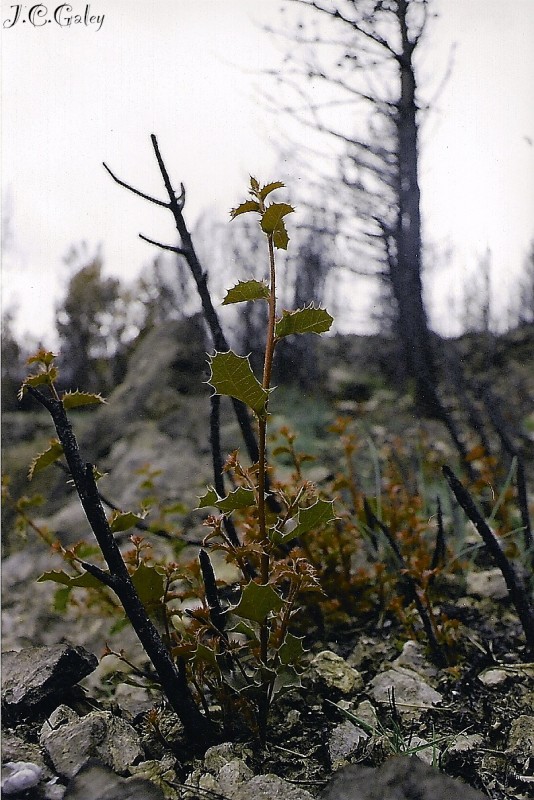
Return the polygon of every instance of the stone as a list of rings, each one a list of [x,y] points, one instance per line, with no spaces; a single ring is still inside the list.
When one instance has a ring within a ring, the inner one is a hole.
[[[478,680],[486,686],[491,688],[492,687],[501,685],[508,679],[509,675],[505,670],[493,668],[484,671],[478,675]]]
[[[33,716],[43,710],[48,711],[60,702],[66,691],[92,672],[98,664],[96,657],[82,647],[65,643],[53,646],[30,647],[19,652],[11,651],[2,654],[2,706],[7,718],[25,718]]]
[[[449,745],[447,749],[447,756],[454,754],[468,752],[475,749],[481,745],[483,741],[481,734],[460,734],[455,739],[452,744]]]
[[[2,796],[9,796],[19,794],[37,786],[43,776],[43,771],[41,767],[31,762],[24,762],[20,761],[14,762],[9,761],[3,765],[1,783]]]
[[[92,712],[82,717],[71,716],[74,712],[64,706],[59,708],[49,721],[44,722],[40,735],[40,743],[48,755],[59,775],[70,778],[74,776],[91,758],[95,758],[118,773],[126,773],[130,765],[143,756],[138,735],[134,728],[123,720],[114,716],[110,712],[98,711]]]
[[[368,736],[362,729],[348,720],[336,726],[332,731],[329,738],[328,746],[330,758],[334,769],[338,763],[346,760],[355,753]]]
[[[411,670],[401,667],[390,669],[376,675],[371,682],[370,694],[374,700],[383,704],[390,704],[392,697],[394,691],[395,703],[399,711],[415,713],[436,705],[442,702],[442,695],[434,689],[416,673]]]
[[[513,721],[509,732],[506,752],[511,755],[517,758],[534,758],[534,716],[528,715],[521,715]]]
[[[115,774],[110,768],[95,761],[91,761],[83,767],[69,783],[64,796],[64,800],[164,800],[164,796],[160,788],[149,781],[138,777],[123,778]]]
[[[437,769],[426,764],[416,756],[397,756],[388,760],[378,768],[350,765],[340,769],[320,795],[321,800],[416,800],[474,800],[486,800],[484,795],[460,781],[440,773]]]
[[[325,683],[328,688],[337,690],[343,694],[347,695],[357,693],[363,689],[363,679],[360,673],[346,662],[343,658],[329,650],[325,650],[317,654],[312,660],[310,665],[313,677],[320,680]]]
[[[401,654],[393,662],[393,668],[402,667],[413,671],[425,679],[430,682],[437,678],[439,673],[437,668],[425,658],[423,647],[418,643],[412,640],[407,640],[404,645]]]
[[[467,594],[482,598],[503,599],[508,596],[508,590],[501,571],[497,568],[476,572],[470,572],[467,576],[467,586],[466,588]]]
[[[245,756],[248,751],[244,751],[240,745],[235,745],[227,742],[220,745],[213,746],[206,751],[201,770],[196,770],[189,776],[188,784],[197,788],[202,792],[209,792],[228,797],[235,798],[238,788],[253,778],[253,773],[241,756]]]
[[[257,775],[238,788],[235,794],[233,795],[232,800],[314,800],[313,796],[306,790],[300,787],[294,785],[273,774]]]

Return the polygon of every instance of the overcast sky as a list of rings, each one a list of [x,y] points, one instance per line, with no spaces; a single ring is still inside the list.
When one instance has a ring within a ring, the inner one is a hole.
[[[102,243],[106,270],[129,281],[156,252],[138,239],[138,232],[163,241],[175,241],[170,216],[115,186],[100,164],[104,161],[122,178],[154,196],[164,197],[149,138],[155,132],[172,178],[187,185],[186,219],[191,227],[205,209],[224,214],[243,197],[250,172],[266,180],[274,178],[279,124],[269,116],[262,100],[262,70],[278,65],[281,53],[257,22],[277,22],[278,0],[100,0],[90,3],[42,4],[30,19],[32,4],[18,5],[2,0],[2,216],[8,220],[10,235],[4,243],[2,278],[4,307],[18,307],[17,330],[50,338],[54,309],[69,272],[61,260],[71,245],[86,239],[91,249]],[[452,43],[457,43],[452,76],[439,100],[437,113],[424,131],[421,175],[425,236],[439,254],[439,268],[428,265],[427,286],[434,322],[444,334],[456,332],[449,299],[473,273],[487,246],[493,253],[493,292],[497,304],[505,305],[519,274],[534,231],[534,47],[534,0],[440,0],[423,69],[430,80],[443,72]],[[441,255],[449,249],[449,262]]]

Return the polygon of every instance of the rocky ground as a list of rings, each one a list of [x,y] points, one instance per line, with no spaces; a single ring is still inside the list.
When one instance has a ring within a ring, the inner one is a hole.
[[[347,800],[430,800],[489,797],[495,800],[530,797],[534,783],[534,665],[500,573],[489,563],[474,564],[460,588],[450,586],[447,613],[459,621],[463,652],[457,666],[437,669],[421,645],[407,640],[393,619],[348,621],[308,637],[309,656],[301,687],[283,696],[273,710],[266,749],[247,739],[210,748],[204,756],[192,751],[180,726],[155,693],[111,680],[119,661],[109,656],[98,662],[109,634],[109,620],[87,611],[53,609],[54,585],[34,582],[40,573],[63,564],[31,531],[25,548],[10,532],[6,535],[3,571],[3,647],[2,694],[3,716],[2,793],[7,797],[91,800],[131,798],[267,798]],[[206,387],[200,341],[177,322],[143,341],[133,356],[127,378],[101,410],[78,417],[77,432],[86,457],[108,472],[101,490],[123,508],[135,507],[144,473],[133,482],[130,476],[147,464],[157,471],[158,491],[191,507],[210,478]],[[339,358],[327,351],[324,400],[290,395],[293,413],[279,418],[301,428],[306,445],[321,453],[321,433],[329,418],[331,396],[346,414],[365,406],[377,429],[390,423],[405,431],[410,402],[391,391],[376,357],[376,342],[345,341]],[[517,400],[516,429],[527,438],[532,432],[532,381],[527,364],[533,351],[531,333],[515,342],[493,343],[494,374],[484,367],[496,391],[500,380],[513,385]],[[52,434],[46,416],[37,411],[4,419],[4,467],[13,471],[12,493],[24,486],[21,471]],[[89,534],[76,497],[65,493],[64,478],[50,470],[38,477],[37,488],[47,493],[46,523],[66,546]],[[111,641],[114,650],[123,648],[143,665],[134,636],[127,627]],[[230,450],[239,434],[228,410],[223,418],[223,439]],[[182,522],[192,539],[198,532],[198,517],[186,513]],[[364,363],[356,382],[347,364]],[[431,435],[443,438],[445,433],[430,425]],[[519,353],[512,374],[510,351]],[[164,554],[167,543],[155,543]],[[156,707],[156,718],[146,715]]]

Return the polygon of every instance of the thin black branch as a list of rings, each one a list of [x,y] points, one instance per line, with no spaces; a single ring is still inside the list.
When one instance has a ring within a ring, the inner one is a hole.
[[[58,437],[75,486],[83,508],[110,572],[110,578],[105,578],[104,583],[116,593],[142,645],[156,670],[163,690],[172,708],[176,712],[193,741],[197,742],[203,738],[213,739],[214,733],[212,726],[199,711],[194,701],[186,681],[180,675],[157,630],[148,616],[131,579],[117,543],[115,540],[101,503],[92,465],[83,463],[76,438],[62,402],[46,395],[28,384],[27,391],[50,412]],[[88,571],[98,577],[100,570],[89,565]]]
[[[127,189],[133,193],[154,204],[167,208],[169,207],[169,204],[163,201],[161,201],[141,191],[136,189],[130,185],[118,178],[103,161],[103,166],[117,184]]]
[[[448,466],[443,466],[443,472],[456,499],[479,533],[504,578],[511,601],[515,607],[522,625],[530,652],[534,654],[534,610],[529,602],[527,589],[516,573],[513,566],[505,554],[497,537],[486,522],[477,508],[470,494]]]
[[[186,256],[186,252],[184,249],[174,246],[170,245],[166,245],[143,235],[144,234],[139,234],[139,238],[148,243],[156,246],[160,248],[165,250],[170,251],[179,255]]]

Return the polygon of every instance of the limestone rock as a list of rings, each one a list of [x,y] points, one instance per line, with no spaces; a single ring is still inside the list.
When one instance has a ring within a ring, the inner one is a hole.
[[[56,770],[60,775],[71,778],[92,758],[96,758],[104,764],[119,773],[125,773],[131,764],[143,756],[138,735],[132,726],[108,712],[92,712],[80,718],[72,710],[62,705],[43,725],[40,735],[40,744],[46,751]]]
[[[357,693],[363,689],[363,680],[361,674],[353,668],[341,657],[329,650],[326,650],[319,653],[312,659],[311,664],[312,676],[324,682],[329,688],[337,690],[346,695]]]
[[[492,569],[476,572],[472,572],[467,575],[467,594],[485,598],[502,599],[508,596],[508,592],[505,581],[501,572],[497,567]]]
[[[465,784],[440,773],[437,769],[424,763],[417,757],[398,756],[390,759],[377,769],[358,765],[349,765],[338,772],[320,796],[322,800],[416,800],[474,800],[484,800],[484,795]]]
[[[416,673],[412,670],[400,667],[377,674],[371,682],[371,689],[370,693],[374,700],[381,703],[390,703],[393,689],[398,711],[417,712],[425,708],[437,705],[442,702],[442,695],[434,689]]]
[[[228,797],[235,798],[239,788],[253,778],[253,773],[242,757],[246,754],[241,747],[227,742],[207,749],[201,770],[194,771],[189,777],[188,784],[199,788],[201,792],[213,792]]]
[[[534,760],[534,716],[528,715],[521,715],[513,721],[510,730],[508,740],[507,752],[517,758],[530,758]]]
[[[164,800],[164,796],[160,789],[149,781],[138,777],[128,778],[123,778],[117,775],[109,768],[95,761],[91,761],[83,767],[69,783],[63,800]]]
[[[2,655],[2,705],[8,717],[22,718],[31,716],[43,708],[48,710],[58,704],[67,690],[76,684],[95,669],[98,663],[96,657],[81,647],[65,643],[49,647],[45,646],[27,648],[19,652],[10,651]]]
[[[412,640],[407,640],[404,645],[401,653],[393,663],[393,667],[402,667],[411,670],[419,675],[429,682],[432,682],[438,675],[438,669],[425,658],[423,647],[418,643]]]
[[[300,787],[294,785],[273,774],[265,774],[256,776],[241,786],[233,796],[232,800],[314,800],[312,795],[306,790]]]
[[[359,727],[348,720],[336,726],[332,731],[329,738],[328,748],[331,761],[335,769],[335,765],[349,758],[361,745],[369,736]]]
[[[43,773],[41,767],[31,762],[26,762],[18,761],[16,762],[8,762],[3,766],[1,784],[2,796],[9,796],[19,794],[37,786],[41,780]]]

